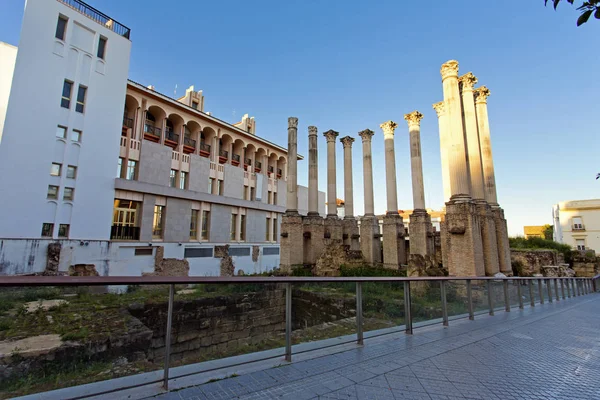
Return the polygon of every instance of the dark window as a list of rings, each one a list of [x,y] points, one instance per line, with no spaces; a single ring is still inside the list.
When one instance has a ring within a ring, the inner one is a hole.
[[[75,110],[80,113],[83,113],[84,111],[86,94],[87,88],[83,86],[79,85],[78,90],[76,107]]]
[[[103,37],[100,37],[99,39],[97,55],[98,58],[104,59],[105,55],[105,51],[106,47],[107,39]]]
[[[41,236],[44,237],[52,237],[53,233],[54,225],[53,223],[43,223],[42,228]]]
[[[184,258],[193,258],[208,257],[212,257],[213,255],[213,248],[185,248],[184,253]]]
[[[151,248],[136,248],[134,251],[134,255],[137,256],[152,256],[153,254],[153,249]]]
[[[229,250],[229,255],[232,256],[250,256],[250,247],[230,247]]]
[[[192,108],[197,109],[198,109],[198,107],[199,103],[194,101],[193,103],[192,101]]]
[[[280,251],[279,247],[264,247],[263,250],[263,255],[279,255]]]
[[[69,234],[70,226],[69,224],[60,224],[59,226],[58,237],[68,238]]]
[[[58,18],[55,36],[57,39],[64,40],[65,38],[66,29],[67,23],[67,18],[63,17],[64,16],[59,16]]]
[[[69,81],[65,80],[63,86],[62,96],[61,101],[61,107],[66,108],[70,108],[70,102],[72,93],[72,89],[73,83]]]
[[[50,185],[48,186],[47,197],[49,199],[57,199],[58,197],[58,195],[59,187],[54,185]]]

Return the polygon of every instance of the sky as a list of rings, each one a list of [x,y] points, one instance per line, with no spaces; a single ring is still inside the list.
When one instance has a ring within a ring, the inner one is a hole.
[[[597,45],[600,22],[592,18],[585,26],[575,27],[579,12],[564,0],[556,12],[541,0],[370,1],[340,0],[232,1],[87,0],[89,4],[132,29],[130,78],[168,95],[182,95],[190,84],[205,94],[205,110],[228,122],[238,122],[245,113],[256,118],[258,136],[287,147],[287,117],[299,117],[299,154],[308,155],[307,127],[313,125],[319,128],[319,190],[326,191],[326,142],[321,133],[331,129],[356,138],[353,148],[353,176],[355,215],[363,215],[362,147],[358,132],[367,128],[374,130],[375,213],[385,213],[386,205],[383,133],[378,125],[390,119],[398,123],[395,141],[399,209],[412,209],[412,197],[408,127],[402,116],[416,109],[423,113],[421,132],[426,207],[440,210],[443,204],[438,122],[432,104],[442,100],[440,65],[451,58],[460,61],[459,75],[471,71],[491,90],[488,105],[499,204],[504,208],[510,235],[523,234],[523,226],[552,223],[551,207],[560,201],[600,197],[598,152],[599,148],[600,56]],[[0,0],[0,40],[18,46],[24,0]],[[343,166],[342,143],[337,144],[337,196],[343,198]],[[299,162],[299,184],[307,185],[308,167],[306,159]]]

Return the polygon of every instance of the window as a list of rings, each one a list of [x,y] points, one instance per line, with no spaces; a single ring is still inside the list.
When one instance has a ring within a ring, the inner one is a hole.
[[[60,176],[61,174],[62,164],[58,163],[52,163],[50,173],[51,176]]]
[[[197,234],[198,214],[198,210],[192,209],[191,211],[190,232],[190,239],[192,240],[196,240],[197,238]]]
[[[183,171],[180,172],[179,187],[181,189],[186,189],[187,187],[188,177],[188,173]]]
[[[105,37],[100,36],[98,44],[97,57],[101,59],[104,59],[105,57],[105,52],[107,40]]]
[[[269,242],[270,240],[270,233],[271,223],[271,219],[272,218],[268,217],[266,219],[266,228],[265,241]]]
[[[230,232],[231,232],[230,236],[230,240],[236,240],[236,224],[237,214],[232,214],[231,217],[231,227]]]
[[[77,171],[77,167],[75,166],[69,165],[67,171],[66,177],[70,179],[76,179]]]
[[[199,104],[199,103],[195,101],[193,101],[192,104],[192,108],[196,109],[197,111]]]
[[[137,256],[152,256],[153,254],[153,249],[151,248],[136,248],[134,251],[134,255]]]
[[[67,238],[68,238],[69,234],[70,225],[68,224],[60,224],[59,227],[58,233],[58,237]]]
[[[240,236],[240,240],[243,241],[245,240],[246,222],[246,220],[245,215],[240,215],[241,221]]]
[[[170,177],[169,186],[172,187],[176,187],[176,181],[177,171],[172,169],[170,171]]]
[[[209,180],[208,193],[212,194],[214,183],[214,178],[209,178]]]
[[[69,109],[70,108],[70,104],[72,92],[73,83],[67,80],[65,80],[63,86],[62,96],[61,101],[61,107]]]
[[[136,180],[137,176],[137,161],[132,160],[128,160],[127,168],[127,172],[126,179],[131,180]]]
[[[83,113],[84,111],[86,95],[87,88],[81,85],[79,85],[78,89],[77,98],[76,109],[75,107],[76,112]]]
[[[217,189],[218,195],[222,196],[223,194],[224,187],[223,180],[218,180],[218,185]]]
[[[65,187],[63,195],[63,200],[72,201],[74,198],[74,188],[66,187]]]
[[[82,131],[73,129],[71,135],[71,141],[77,142],[81,142],[82,138]]]
[[[210,211],[204,210],[202,212],[202,220],[201,235],[201,239],[204,240],[208,240],[209,238],[210,217]]]
[[[277,228],[278,218],[274,218],[272,219],[273,227],[273,237],[272,241],[277,241]]]
[[[574,217],[572,218],[573,230],[584,230],[584,227],[583,222],[581,217]]]
[[[273,192],[273,203],[271,204],[277,205],[277,192]]]
[[[59,186],[50,185],[48,187],[47,198],[50,199],[57,199],[58,197]]]
[[[253,201],[255,198],[255,189],[256,188],[252,187],[250,189],[250,198],[249,200]]]
[[[123,158],[119,158],[118,161],[117,173],[116,177],[121,179],[122,175],[123,160],[124,160]]]
[[[42,226],[41,236],[44,237],[52,237],[53,233],[54,225],[53,223],[43,223]]]
[[[67,128],[62,126],[58,126],[56,132],[56,136],[57,138],[66,139],[67,135]]]
[[[155,205],[154,209],[153,230],[152,234],[153,238],[160,239],[163,237],[164,216],[165,210],[165,206]]]
[[[577,250],[578,250],[582,251],[586,249],[585,244],[585,239],[576,239],[576,246]]]
[[[68,19],[65,17],[61,15],[59,15],[57,23],[55,36],[56,38],[64,41],[65,39],[66,28]]]
[[[272,192],[270,191],[268,191],[267,203],[270,204],[272,204]]]
[[[243,194],[243,198],[244,200],[248,200],[248,186],[246,185],[244,185]]]

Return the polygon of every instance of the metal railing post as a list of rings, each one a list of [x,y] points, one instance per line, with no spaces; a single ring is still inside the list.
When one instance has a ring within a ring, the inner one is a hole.
[[[363,336],[363,322],[362,299],[362,282],[356,282],[356,313],[357,335],[357,345],[364,345]]]
[[[292,347],[291,343],[292,323],[292,287],[291,283],[286,283],[285,300],[285,357],[285,361],[292,362]]]
[[[519,301],[519,309],[523,309],[524,307],[522,295],[521,281],[520,280],[512,281],[517,283],[517,293]]]
[[[590,281],[589,279],[585,279],[586,287],[587,294],[591,293],[590,292],[590,284],[589,286]]]
[[[544,304],[543,286],[543,284],[542,279],[538,279],[538,286],[540,298],[540,304]]]
[[[470,320],[474,320],[474,313],[472,299],[472,284],[470,279],[469,278],[466,282],[467,286],[467,292],[468,306],[469,318]]]
[[[412,334],[413,332],[412,325],[411,302],[410,285],[410,281],[404,281],[404,295],[405,317],[405,334]]]
[[[166,331],[165,344],[165,358],[164,362],[163,385],[164,389],[168,391],[169,374],[170,354],[171,342],[172,320],[174,297],[174,284],[169,285],[169,295],[167,317]]]
[[[550,279],[547,279],[546,282],[547,289],[549,300],[550,303],[554,302],[553,301],[552,291]]]
[[[578,282],[577,278],[574,278],[573,281],[573,290],[575,294],[575,297],[579,297],[580,295],[579,289]]]
[[[566,299],[565,294],[564,279],[561,278],[560,280],[561,290],[563,300],[565,300]]]
[[[494,306],[493,302],[492,289],[491,280],[489,280],[485,283],[487,284],[488,300],[489,311],[489,315],[492,316],[494,315]]]
[[[504,298],[505,306],[505,310],[506,312],[510,312],[510,301],[508,287],[508,281],[509,280],[505,279],[503,281]]]
[[[567,290],[567,297],[570,298],[571,298],[571,293],[570,280],[568,277],[565,281],[565,285]]]
[[[592,279],[593,291],[596,292],[597,290],[597,286],[596,279]]]
[[[553,278],[554,288],[556,299],[558,301],[560,301],[560,294],[558,290],[558,278],[555,278],[554,280]]]
[[[534,281],[532,280],[528,280],[527,283],[528,283],[530,298],[530,303],[531,307],[535,307],[535,302],[534,285]]]
[[[444,281],[440,281],[441,294],[442,310],[442,314],[443,324],[444,326],[448,326],[448,314],[447,309],[446,288],[446,282]]]

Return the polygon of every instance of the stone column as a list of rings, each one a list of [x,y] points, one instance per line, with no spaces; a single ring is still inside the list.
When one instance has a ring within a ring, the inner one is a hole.
[[[482,159],[480,151],[478,127],[475,108],[473,87],[477,82],[477,78],[470,72],[458,78],[461,91],[461,95],[464,124],[464,129],[467,147],[468,161],[471,184],[471,195],[473,200],[484,201],[485,197],[483,179]]]
[[[394,269],[399,269],[401,265],[406,263],[406,252],[405,229],[398,211],[396,177],[394,139],[394,132],[397,126],[396,122],[388,121],[380,125],[384,133],[386,175],[387,212],[383,222],[383,262],[385,268]]]
[[[373,265],[381,263],[381,237],[379,225],[377,218],[374,214],[373,172],[372,171],[372,154],[371,145],[374,132],[368,128],[358,133],[362,139],[363,157],[364,202],[364,215],[361,219],[360,230],[360,245],[363,256],[368,264]]]
[[[387,211],[387,214],[398,214],[397,189],[395,157],[394,140],[394,132],[397,126],[396,122],[388,121],[380,125],[380,126],[384,133],[385,160],[386,176]]]
[[[333,217],[337,218],[337,206],[336,183],[336,152],[335,145],[336,139],[339,133],[329,129],[324,135],[327,141],[327,218]]]
[[[413,111],[412,113],[404,115],[404,119],[407,121],[409,129],[410,141],[411,169],[413,200],[413,206],[414,210],[425,210],[424,186],[423,179],[423,173],[420,138],[420,120],[424,117],[419,111]]]
[[[317,133],[317,127],[313,126],[309,126],[308,131],[308,143],[309,147],[308,154],[309,181],[308,186],[308,216],[319,216],[318,207],[318,156]]]
[[[480,144],[485,190],[485,200],[492,206],[498,206],[493,160],[491,145],[490,132],[487,105],[487,98],[491,92],[487,87],[483,86],[475,90],[476,101],[475,101]]]
[[[450,184],[452,196],[451,199],[459,202],[471,200],[470,187],[468,174],[462,118],[460,95],[458,83],[458,62],[454,60],[450,60],[442,65],[441,71],[443,86],[444,101],[447,117],[447,126],[449,142],[448,151],[448,157],[450,168]]]
[[[438,117],[440,145],[442,176],[444,203],[448,202],[451,196],[450,179],[450,170],[448,160],[448,143],[447,120],[444,103],[443,101],[433,104],[433,105]]]
[[[294,117],[290,117],[288,120],[288,145],[287,180],[287,194],[286,203],[287,207],[286,214],[298,214],[297,181],[297,131],[298,119]]]
[[[349,136],[347,136],[339,140],[343,143],[344,159],[344,191],[345,211],[345,215],[344,219],[354,219],[353,197],[352,164],[352,143],[356,140]]]

